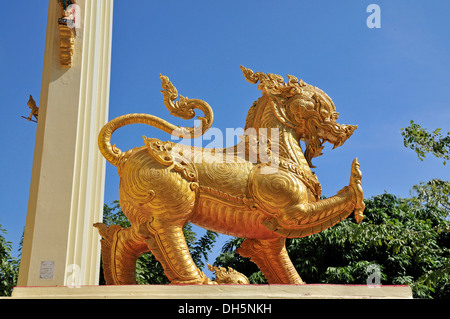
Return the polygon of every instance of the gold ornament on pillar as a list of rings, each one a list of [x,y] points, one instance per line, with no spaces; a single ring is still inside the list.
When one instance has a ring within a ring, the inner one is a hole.
[[[353,212],[358,223],[363,219],[364,206],[360,167],[356,158],[350,168],[350,183],[332,197],[320,200],[321,186],[312,170],[312,158],[322,155],[324,141],[340,147],[349,138],[357,127],[352,125],[341,125],[336,122],[338,114],[332,101],[325,92],[289,75],[287,84],[280,75],[257,72],[241,67],[246,80],[257,85],[262,94],[249,109],[241,142],[228,148],[212,150],[144,137],[144,145],[123,152],[110,142],[114,131],[124,126],[137,123],[150,125],[177,137],[190,138],[200,137],[212,126],[213,111],[206,101],[181,96],[177,102],[178,92],[166,76],[161,76],[165,106],[173,115],[186,119],[193,119],[196,108],[204,113],[197,128],[179,127],[155,116],[146,114],[131,114],[120,116],[105,125],[99,135],[99,148],[106,160],[117,167],[120,178],[119,195],[122,210],[131,223],[131,227],[125,228],[115,225],[108,227],[101,223],[95,224],[102,237],[102,257],[107,285],[136,284],[135,274],[136,260],[140,254],[150,250],[163,266],[166,275],[173,284],[209,284],[213,283],[193,262],[183,235],[183,227],[189,222],[210,230],[246,239],[236,251],[257,264],[270,284],[304,284],[290,260],[285,247],[286,238],[303,237],[323,231],[344,219]],[[301,149],[300,140],[306,144],[305,152]]]
[[[76,21],[77,13],[76,11],[78,7],[76,4],[75,0],[57,0],[60,6],[61,10],[61,18],[58,19],[58,23],[60,34],[60,63],[61,67],[66,68],[70,68],[72,64],[75,44],[76,30],[75,26],[78,21]]]

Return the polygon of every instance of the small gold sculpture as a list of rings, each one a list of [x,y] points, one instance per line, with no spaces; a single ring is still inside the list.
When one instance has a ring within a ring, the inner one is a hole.
[[[37,123],[38,120],[39,110],[38,106],[37,106],[35,101],[32,96],[31,94],[27,103],[28,106],[31,110],[30,114],[27,118],[23,116],[21,116],[29,121],[32,121],[36,123]],[[33,115],[35,119],[35,120],[32,119]]]
[[[76,4],[75,0],[58,0],[61,10],[61,18],[58,19],[58,25],[60,33],[60,64],[62,68],[69,68],[72,66],[75,43],[76,32],[74,20],[75,20],[75,15],[70,9]]]
[[[363,219],[364,204],[359,163],[355,158],[351,167],[350,183],[331,198],[320,200],[321,186],[312,170],[312,158],[322,155],[323,143],[328,142],[336,147],[342,145],[352,134],[357,126],[336,124],[338,114],[332,101],[323,91],[289,75],[287,84],[280,75],[257,73],[241,66],[246,80],[257,85],[263,94],[250,108],[241,142],[231,147],[213,150],[189,146],[143,137],[145,145],[123,152],[110,143],[112,133],[119,128],[134,123],[148,124],[177,137],[194,138],[202,135],[212,126],[213,116],[211,107],[204,101],[181,96],[177,102],[178,92],[166,76],[161,76],[165,106],[173,115],[190,120],[195,116],[194,108],[204,112],[200,126],[191,128],[176,126],[150,114],[127,114],[114,119],[104,126],[99,135],[99,149],[108,162],[117,167],[120,178],[119,195],[121,208],[131,223],[131,227],[125,228],[116,225],[108,227],[101,223],[95,224],[102,237],[102,256],[106,284],[135,284],[135,266],[138,255],[150,250],[163,266],[166,275],[173,284],[212,284],[211,280],[194,264],[183,236],[183,227],[188,221],[206,229],[246,239],[237,252],[257,264],[270,284],[304,284],[286,252],[285,239],[308,236],[331,227],[354,212],[357,223]],[[306,146],[304,154],[299,141],[304,141]]]
[[[213,283],[222,284],[250,284],[248,278],[244,275],[242,273],[238,272],[230,267],[227,269],[223,267],[216,267],[209,264],[207,264],[210,271],[214,272],[216,278],[213,282]]]

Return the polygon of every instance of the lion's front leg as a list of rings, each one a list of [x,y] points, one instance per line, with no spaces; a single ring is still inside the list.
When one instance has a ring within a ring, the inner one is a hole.
[[[350,184],[337,193],[335,196],[312,203],[299,203],[285,207],[273,218],[264,223],[269,229],[287,237],[305,237],[322,231],[334,225],[347,217],[354,211],[357,222],[361,222],[365,206],[363,200],[363,194],[361,184],[361,179],[362,175],[360,170],[358,161],[355,159],[352,164]]]

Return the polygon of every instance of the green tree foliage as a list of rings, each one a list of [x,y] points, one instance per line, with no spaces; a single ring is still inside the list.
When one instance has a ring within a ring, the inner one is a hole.
[[[431,152],[435,157],[444,159],[443,164],[446,165],[446,160],[450,160],[450,133],[449,131],[445,137],[441,133],[440,127],[431,133],[430,133],[412,120],[410,122],[410,126],[401,129],[401,133],[404,139],[404,146],[415,151],[421,161],[425,158],[427,154]]]
[[[434,179],[430,181],[425,183],[423,182],[419,184],[413,186],[412,191],[413,199],[418,203],[423,203],[427,207],[431,209],[435,208],[435,212],[442,215],[439,217],[446,217],[443,215],[450,216],[450,182],[438,179]]]
[[[12,290],[16,284],[18,275],[19,262],[16,258],[12,257],[12,243],[7,241],[3,235],[7,232],[0,226],[0,296],[11,296]]]
[[[192,225],[188,223],[183,229],[185,238],[195,264],[201,269],[205,267],[205,264],[208,260],[208,253],[211,252],[217,238],[217,233],[210,231],[206,231],[206,233],[197,240],[197,235],[192,229]],[[140,284],[170,284],[164,273],[162,266],[150,252],[147,252],[140,256],[137,261],[136,268],[136,272],[137,282]],[[107,226],[114,225],[119,225],[123,227],[130,227],[130,223],[121,210],[118,201],[114,201],[111,207],[105,204],[104,207],[104,212],[103,221]],[[105,284],[103,275],[103,271],[101,268],[100,284]]]
[[[415,297],[426,298],[450,298],[450,275],[448,271],[450,252],[450,226],[448,221],[443,218],[445,214],[432,207],[419,203],[417,198],[402,199],[390,194],[382,194],[366,200],[365,219],[358,226],[352,216],[324,232],[307,237],[287,240],[287,249],[293,263],[305,282],[310,283],[353,284],[373,284],[367,281],[374,272],[374,266],[378,267],[381,284],[404,285],[411,285]],[[233,239],[224,246],[222,253],[215,261],[215,266],[232,267],[250,277],[253,284],[265,282],[255,265],[247,259],[236,255],[233,251],[241,243],[242,239]]]

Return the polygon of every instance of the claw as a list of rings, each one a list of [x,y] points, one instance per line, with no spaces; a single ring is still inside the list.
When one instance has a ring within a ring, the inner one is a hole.
[[[358,208],[360,209],[355,209],[354,213],[354,217],[355,217],[357,223],[360,224],[364,218],[364,213],[363,215],[364,209],[365,208]]]
[[[363,220],[364,216],[363,214],[365,206],[363,199],[363,190],[361,184],[362,173],[360,169],[360,165],[356,157],[353,161],[351,171],[350,186],[354,191],[356,196],[354,212],[355,220],[359,223]]]

